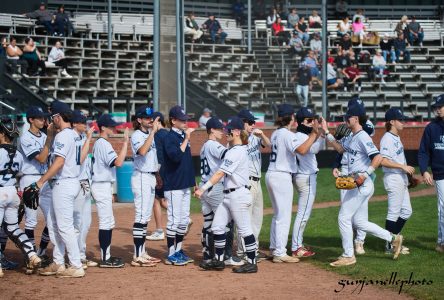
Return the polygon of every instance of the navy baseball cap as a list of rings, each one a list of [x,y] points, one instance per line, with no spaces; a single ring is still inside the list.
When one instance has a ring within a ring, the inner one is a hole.
[[[359,96],[355,97],[354,97],[350,100],[349,101],[347,106],[348,108],[352,106],[357,104],[358,105],[364,106],[364,105],[363,101],[359,98]]]
[[[393,120],[403,120],[406,118],[403,114],[401,110],[398,108],[392,107],[386,112],[385,117],[385,121],[387,122]]]
[[[146,105],[139,107],[136,111],[136,117],[139,118],[151,118],[153,113],[153,109],[150,107]]]
[[[432,108],[436,108],[444,106],[444,94],[442,94],[438,96],[433,98]]]
[[[72,115],[71,122],[74,123],[86,123],[87,119],[85,115],[79,110],[74,110],[73,113],[73,117]]]
[[[244,123],[242,119],[241,119],[237,116],[232,116],[228,124],[224,127],[229,131],[235,129],[243,130],[244,128]]]
[[[281,117],[286,116],[290,116],[294,114],[294,109],[292,105],[283,103],[285,104],[282,104],[278,105],[278,116]]]
[[[301,107],[296,114],[297,121],[298,120],[302,121],[306,118],[315,118],[315,115],[312,110],[306,107]]]
[[[162,113],[160,112],[153,112],[151,116],[151,117],[154,121],[157,117],[159,117],[159,121],[164,122],[164,117]]]
[[[72,112],[68,104],[62,102],[58,100],[54,100],[56,101],[51,102],[50,108],[52,116],[53,115],[64,113],[67,113]]]
[[[177,106],[172,107],[169,112],[169,117],[172,118],[177,119],[182,121],[186,121],[190,119],[191,118],[187,115],[182,107],[177,105]]]
[[[357,104],[350,106],[347,111],[345,116],[348,117],[356,116],[360,117],[361,116],[365,116],[366,113],[365,110],[364,106]]]
[[[224,127],[221,121],[216,117],[211,117],[206,123],[206,128],[207,130],[212,129],[223,129]]]
[[[45,113],[41,107],[35,106],[30,106],[26,112],[26,118],[42,118],[49,116],[49,113]]]
[[[111,115],[109,114],[103,114],[102,117],[101,115],[97,121],[97,126],[98,124],[99,128],[103,126],[106,127],[115,127],[121,124],[113,120]]]
[[[243,109],[236,115],[240,118],[244,120],[253,121],[257,120],[251,112],[247,109]]]

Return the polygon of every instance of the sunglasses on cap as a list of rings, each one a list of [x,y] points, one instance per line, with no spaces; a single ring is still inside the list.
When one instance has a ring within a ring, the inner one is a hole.
[[[250,120],[244,119],[243,122],[248,124],[250,126],[255,125],[256,122],[254,120]]]
[[[52,122],[54,121],[55,117],[60,116],[60,114],[56,114],[49,116],[49,121]]]

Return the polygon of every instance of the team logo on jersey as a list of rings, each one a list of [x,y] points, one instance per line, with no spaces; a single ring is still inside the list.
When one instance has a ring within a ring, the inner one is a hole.
[[[57,142],[55,143],[55,147],[58,151],[59,150],[63,149],[65,145],[63,143]]]
[[[439,137],[441,138],[440,139],[441,143],[434,143],[435,149],[438,150],[444,150],[444,135],[443,135]]]
[[[369,142],[366,144],[369,148],[373,149],[371,148],[375,148],[375,144],[374,146],[373,142]]]
[[[395,142],[394,144],[397,149],[399,146],[399,142]]]
[[[224,166],[229,167],[234,163],[230,160],[226,159],[224,161]]]

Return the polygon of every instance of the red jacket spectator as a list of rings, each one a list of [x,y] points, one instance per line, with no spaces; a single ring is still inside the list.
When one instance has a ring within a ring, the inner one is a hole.
[[[272,28],[274,35],[278,35],[280,31],[281,32],[285,31],[285,28],[283,24],[281,23],[275,22],[272,24]]]

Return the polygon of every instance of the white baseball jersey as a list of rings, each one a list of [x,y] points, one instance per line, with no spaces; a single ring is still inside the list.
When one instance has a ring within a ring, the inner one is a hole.
[[[248,160],[247,147],[242,145],[235,145],[227,151],[223,160],[222,164],[220,168],[226,175],[224,182],[224,189],[228,189],[244,187],[249,185],[249,165]]]
[[[201,182],[207,182],[214,174],[220,167],[222,160],[227,152],[227,148],[218,142],[214,140],[209,140],[204,143],[201,149],[200,155],[201,163]]]
[[[45,144],[47,137],[46,133],[40,132],[40,135],[36,135],[28,130],[23,132],[20,138],[19,148],[21,152],[25,158],[22,169],[22,173],[25,175],[40,175],[46,173],[48,167],[47,163],[42,164],[38,162],[35,158],[42,150]]]
[[[309,175],[317,173],[319,171],[316,158],[316,155],[319,151],[324,143],[325,139],[320,137],[314,142],[307,153],[303,155],[296,153],[296,159],[298,167],[296,173],[301,174]],[[308,138],[307,134],[301,132],[297,132],[296,135],[297,139],[302,141],[303,144]]]
[[[365,131],[361,130],[352,136],[350,141],[348,145],[341,140],[343,148],[348,152],[348,157],[347,166],[349,174],[360,173],[364,173],[371,164],[371,160],[369,156],[380,153],[370,137]]]
[[[10,163],[10,159],[7,150],[3,148],[0,148],[0,171],[3,171],[8,169]],[[11,170],[16,172],[20,171],[23,166],[24,160],[23,155],[18,151],[16,151],[15,155],[12,162]],[[0,175],[0,186],[6,187],[7,186],[14,186],[16,183],[16,177],[11,174],[3,174],[5,175]]]
[[[346,151],[342,154],[341,163],[341,170],[340,170],[343,175],[348,175],[348,154]],[[351,140],[351,138],[353,134],[351,133],[347,136],[342,138],[340,141],[344,148],[347,147]]]
[[[80,167],[80,171],[79,180],[87,180],[91,178],[91,174],[90,176],[91,170],[90,159],[89,155],[88,155],[83,162]],[[86,136],[85,134],[81,134],[80,136],[81,140],[81,145],[82,149],[85,144],[86,140]]]
[[[286,128],[279,128],[273,132],[271,138],[272,150],[271,148],[270,162],[268,170],[271,171],[278,171],[292,173],[297,173],[297,166],[295,158],[295,151],[303,142],[302,140],[297,138],[296,134],[292,132]]]
[[[258,137],[253,134],[250,134],[248,141],[247,149],[249,161],[249,172],[250,176],[261,178],[261,155],[260,148],[262,147],[261,138]]]
[[[77,132],[71,128],[66,128],[56,134],[52,148],[52,151],[50,161],[54,162],[56,156],[64,157],[65,161],[62,167],[53,179],[57,179],[78,178],[80,174],[80,164],[81,152],[82,144],[81,139]]]
[[[140,130],[136,130],[131,136],[131,145],[133,154],[134,162],[134,169],[139,171],[145,173],[157,172],[159,168],[157,157],[157,152],[154,140],[154,138],[151,145],[147,153],[142,156],[137,153],[139,149],[143,146],[145,142],[148,138],[150,133],[148,132],[144,132]]]
[[[117,157],[117,155],[112,146],[107,140],[103,138],[98,138],[95,143],[93,148],[92,169],[92,182],[115,182],[115,173],[114,162]]]
[[[402,165],[406,165],[406,160],[403,145],[400,139],[400,137],[389,132],[386,132],[383,136],[380,143],[381,153],[382,156]],[[404,171],[396,168],[392,168],[382,167],[384,173],[394,173],[405,174]]]

